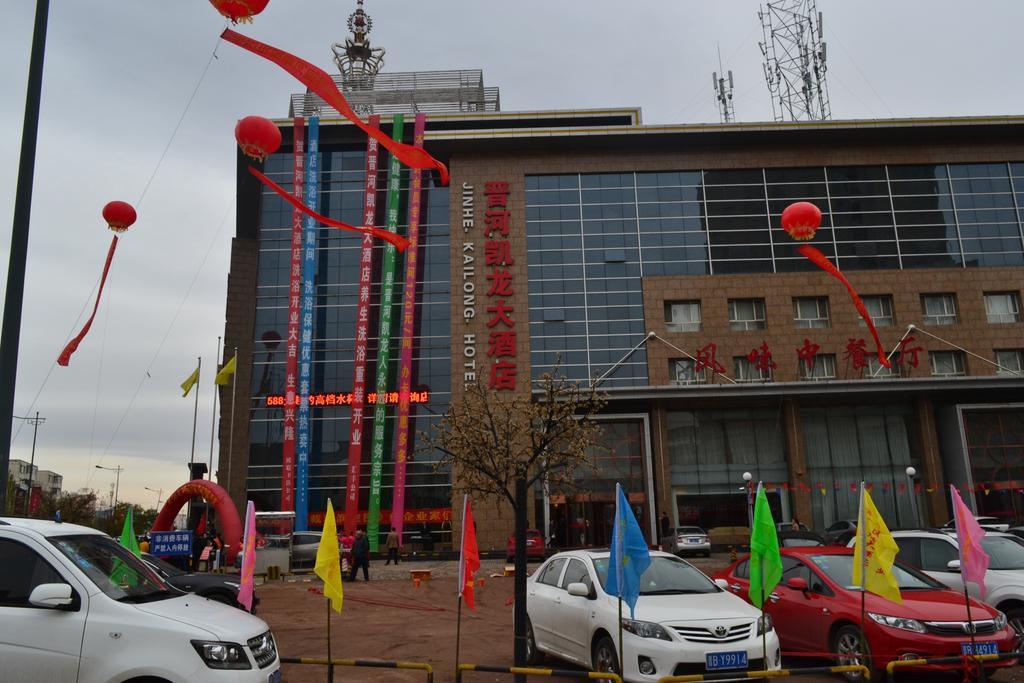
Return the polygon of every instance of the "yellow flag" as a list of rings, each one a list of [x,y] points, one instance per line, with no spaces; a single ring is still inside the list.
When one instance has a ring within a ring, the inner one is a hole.
[[[183,391],[183,397],[187,397],[191,390],[199,381],[200,369],[197,365],[197,367],[181,385],[180,385]]]
[[[861,497],[858,527],[854,549],[852,581],[855,586],[862,586],[864,590],[898,603],[902,600],[897,581],[892,572],[892,567],[899,548],[870,497],[862,481],[861,486]]]
[[[236,354],[220,369],[215,378],[215,384],[220,385],[228,385],[231,375],[235,374],[237,354]]]
[[[316,575],[324,582],[323,594],[330,599],[333,609],[338,612],[342,610],[343,593],[339,547],[338,543],[334,511],[330,499],[328,499],[324,523],[316,558],[314,570]]]

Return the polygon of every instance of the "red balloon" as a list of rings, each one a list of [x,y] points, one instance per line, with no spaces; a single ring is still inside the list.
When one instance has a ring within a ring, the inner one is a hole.
[[[812,239],[821,223],[822,213],[815,205],[809,202],[797,202],[786,207],[781,216],[781,225],[793,239],[802,241]]]
[[[252,17],[262,12],[269,3],[269,0],[209,0],[221,15],[229,19],[234,23],[252,23]]]
[[[249,116],[240,120],[236,126],[235,131],[236,141],[245,155],[262,162],[280,147],[282,140],[282,136],[278,127],[268,119],[260,116]]]
[[[102,215],[111,230],[117,233],[124,233],[137,219],[137,215],[135,209],[128,203],[121,201],[112,201],[105,205],[102,211]]]

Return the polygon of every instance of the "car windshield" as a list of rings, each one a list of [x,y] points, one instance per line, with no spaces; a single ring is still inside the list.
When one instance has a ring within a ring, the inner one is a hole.
[[[854,586],[852,578],[853,554],[823,554],[821,555],[811,555],[809,559],[833,581],[849,590],[859,590],[860,586]],[[914,570],[902,565],[894,564],[892,571],[900,590],[932,590],[945,588],[945,586]]]
[[[143,559],[151,564],[168,577],[174,577],[183,575],[188,573],[162,559],[152,555],[144,554]]]
[[[640,595],[662,595],[702,593],[714,593],[720,590],[707,576],[683,561],[673,557],[652,556],[650,565],[641,576],[640,585]],[[603,588],[607,581],[609,557],[595,557],[593,561],[600,582]]]
[[[677,534],[688,535],[705,535],[704,530],[698,527],[694,527],[681,527],[677,528]]]
[[[988,554],[990,559],[988,569],[993,570],[1017,570],[1024,569],[1024,547],[1010,537],[986,535],[981,541],[982,548]]]
[[[49,541],[76,566],[106,595],[118,601],[138,603],[164,599],[181,594],[171,588],[149,567],[140,559],[109,537],[95,534],[51,537]]]
[[[781,539],[781,542],[784,547],[806,547],[821,546],[824,544],[813,538],[790,537],[788,538]]]

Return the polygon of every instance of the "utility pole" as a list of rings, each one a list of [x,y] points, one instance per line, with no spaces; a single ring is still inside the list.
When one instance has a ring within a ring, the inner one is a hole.
[[[37,0],[29,67],[27,91],[16,193],[2,327],[0,331],[0,483],[0,510],[4,510],[9,468],[11,437],[20,335],[34,174],[49,0]]]
[[[40,418],[38,410],[34,417],[27,417],[11,416],[15,419],[24,420],[33,426],[33,439],[32,443],[28,484],[25,509],[25,517],[29,516],[34,475],[34,458],[37,436],[38,426],[46,421],[46,418]]]
[[[105,467],[97,464],[95,467],[102,470],[112,471],[116,473],[115,485],[112,503],[112,509],[111,514],[113,518],[118,500],[119,486],[119,480],[120,474],[124,469],[122,466],[117,466],[113,468],[109,467]]]
[[[158,513],[160,508],[160,503],[162,499],[162,488],[155,489],[148,487],[143,487],[147,490],[153,492],[157,492],[158,496],[156,506]]]

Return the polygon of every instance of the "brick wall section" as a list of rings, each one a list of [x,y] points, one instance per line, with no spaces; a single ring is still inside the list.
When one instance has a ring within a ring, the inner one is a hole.
[[[237,377],[237,394],[238,404],[235,410],[233,450],[228,451],[231,431],[232,387],[230,383],[219,388],[220,411],[219,416],[219,457],[216,474],[218,483],[227,489],[240,513],[244,513],[246,501],[246,479],[248,472],[251,378],[252,373],[258,252],[258,239],[233,238],[230,268],[228,278],[226,316],[222,364],[232,357],[234,347],[238,346]],[[215,369],[203,374],[212,379]]]

